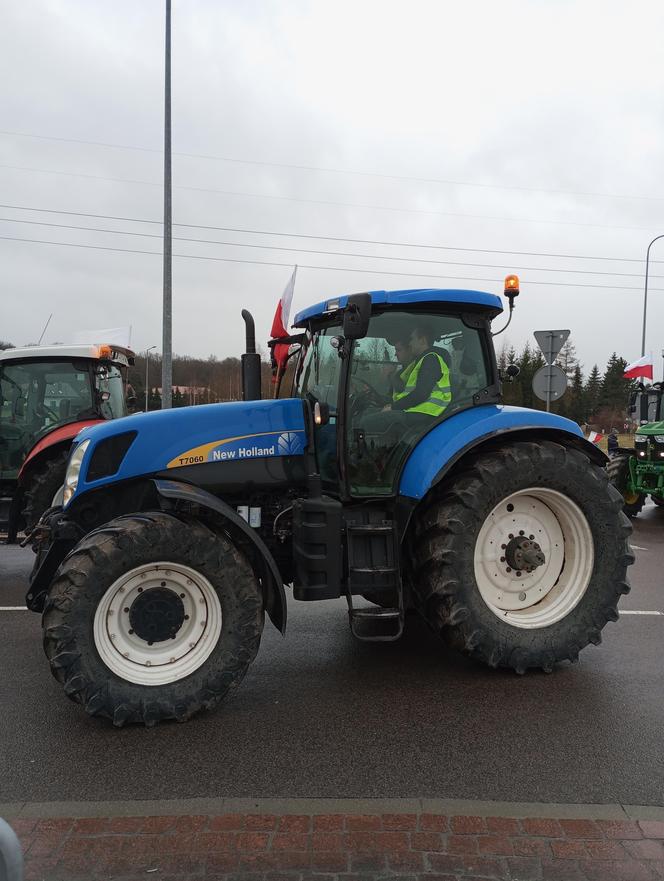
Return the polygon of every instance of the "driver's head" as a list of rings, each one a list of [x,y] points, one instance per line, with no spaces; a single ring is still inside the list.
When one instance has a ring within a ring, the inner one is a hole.
[[[394,347],[398,361],[403,364],[407,364],[412,360],[411,347],[411,339],[413,328],[412,322],[406,317],[401,319],[397,327],[392,331],[386,335],[386,340],[390,345]]]
[[[410,340],[410,350],[412,357],[418,356],[431,349],[437,336],[436,332],[432,328],[430,323],[422,322],[415,325],[411,333]]]

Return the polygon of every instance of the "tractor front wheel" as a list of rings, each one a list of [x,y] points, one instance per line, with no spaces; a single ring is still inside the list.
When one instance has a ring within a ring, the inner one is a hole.
[[[618,453],[612,457],[607,466],[607,472],[611,482],[623,496],[623,509],[626,515],[631,518],[638,515],[644,506],[646,499],[646,495],[630,490],[630,469],[629,465],[631,456],[625,453]]]
[[[599,644],[604,624],[618,619],[617,602],[630,589],[625,572],[634,559],[627,540],[632,528],[622,512],[622,498],[608,482],[605,470],[578,451],[547,441],[540,443],[519,442],[483,454],[432,493],[415,524],[413,591],[419,610],[435,631],[456,649],[493,667],[509,667],[521,673],[535,666],[550,672],[556,662],[576,659],[580,650],[590,643]]]
[[[26,529],[30,529],[35,526],[44,512],[52,506],[54,498],[64,482],[69,453],[69,449],[61,451],[47,459],[31,476],[24,490],[24,505],[22,513]]]
[[[186,720],[202,709],[212,708],[242,679],[258,650],[264,619],[262,592],[247,561],[226,539],[197,520],[183,520],[157,511],[118,518],[87,535],[64,561],[50,590],[43,617],[44,647],[54,675],[71,699],[81,704],[89,714],[108,718],[117,726],[137,721],[149,725],[167,719]]]

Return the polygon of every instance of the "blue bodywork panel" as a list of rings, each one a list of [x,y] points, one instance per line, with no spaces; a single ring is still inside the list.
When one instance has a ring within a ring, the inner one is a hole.
[[[175,480],[178,467],[207,463],[281,456],[298,456],[304,454],[307,442],[302,401],[298,398],[203,405],[137,414],[86,428],[77,435],[75,444],[90,439],[82,464],[78,486],[73,498],[90,489],[114,482],[171,469]],[[87,470],[96,446],[101,440],[130,432],[138,432],[116,474],[90,482],[86,480]]]
[[[554,414],[517,407],[498,405],[484,405],[463,411],[442,422],[421,440],[410,455],[402,472],[398,494],[420,500],[428,491],[440,470],[466,450],[482,439],[493,437],[519,429],[541,429],[557,430],[583,438],[583,433],[576,423]]]
[[[417,304],[435,304],[439,306],[445,303],[456,305],[463,304],[485,307],[494,310],[497,314],[503,311],[502,301],[498,296],[486,292],[469,290],[449,289],[413,289],[397,291],[370,291],[372,305],[390,305],[396,307]],[[321,317],[326,313],[342,309],[346,306],[349,295],[343,295],[311,306],[297,313],[293,322],[294,327],[303,327],[308,320],[317,317]]]

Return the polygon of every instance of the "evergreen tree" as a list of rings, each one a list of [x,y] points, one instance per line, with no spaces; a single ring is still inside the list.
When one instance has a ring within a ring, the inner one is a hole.
[[[599,407],[602,382],[598,366],[595,364],[591,371],[584,389],[585,405],[586,421],[590,421]]]
[[[624,379],[623,375],[627,362],[614,352],[610,358],[602,380],[599,402],[601,408],[617,411],[625,411],[629,391],[632,381]]]
[[[563,400],[566,401],[566,416],[580,424],[585,424],[587,420],[585,393],[583,383],[583,378],[580,366],[577,361],[573,374],[570,385]]]

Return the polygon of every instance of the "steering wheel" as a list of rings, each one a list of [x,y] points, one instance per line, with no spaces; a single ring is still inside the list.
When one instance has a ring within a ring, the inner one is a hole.
[[[51,418],[56,422],[60,420],[59,414],[42,402],[35,408],[35,412],[39,415],[45,415]]]
[[[351,414],[356,415],[362,410],[367,408],[379,410],[383,408],[388,402],[384,395],[382,395],[369,383],[366,380],[354,378],[351,384],[351,388],[349,396],[349,407]]]

